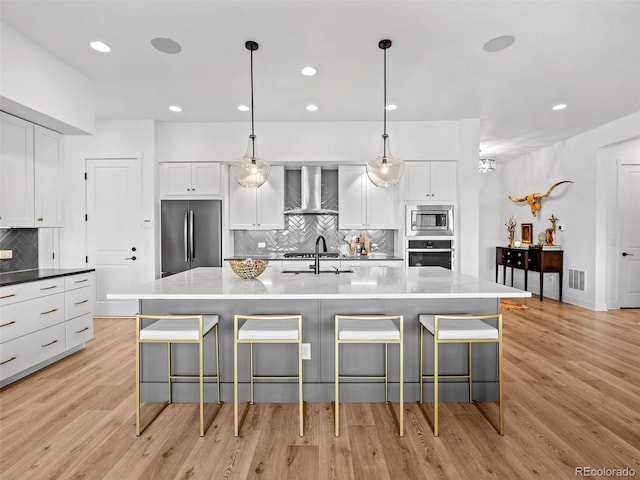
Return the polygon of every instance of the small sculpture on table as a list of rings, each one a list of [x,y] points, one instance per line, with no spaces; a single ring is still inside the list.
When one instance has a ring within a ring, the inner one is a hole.
[[[507,228],[509,235],[509,247],[513,247],[514,246],[515,234],[515,230],[517,223],[512,214],[509,219],[504,225],[508,227]]]
[[[549,220],[551,223],[552,227],[545,230],[546,237],[545,242],[545,244],[549,246],[553,246],[554,245],[553,240],[553,236],[556,232],[556,222],[559,220],[552,214]]]

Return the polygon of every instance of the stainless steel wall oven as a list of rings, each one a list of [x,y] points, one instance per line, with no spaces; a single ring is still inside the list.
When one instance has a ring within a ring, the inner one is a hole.
[[[408,267],[419,267],[438,266],[453,270],[454,268],[454,255],[453,240],[408,239],[406,251],[406,263]]]

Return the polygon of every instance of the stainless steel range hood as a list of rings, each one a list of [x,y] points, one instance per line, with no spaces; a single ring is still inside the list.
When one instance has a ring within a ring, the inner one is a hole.
[[[321,166],[301,166],[301,207],[299,208],[285,211],[284,213],[289,215],[294,214],[336,215],[339,211],[322,208],[321,199]]]

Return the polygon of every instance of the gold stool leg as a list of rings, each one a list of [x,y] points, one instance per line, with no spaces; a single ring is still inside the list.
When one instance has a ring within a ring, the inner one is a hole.
[[[201,438],[205,434],[204,427],[204,366],[203,343],[202,336],[198,345],[199,349],[199,408],[200,434]]]
[[[472,344],[470,341],[468,344],[468,371],[469,379],[468,377],[469,385],[469,403],[473,403],[473,397],[472,390],[473,392],[472,377]]]
[[[419,400],[422,405],[423,401],[423,346],[423,332],[424,328],[422,324],[420,324],[420,333],[419,331],[420,339],[419,337],[420,350],[419,359],[420,357],[419,380],[419,390],[420,388]]]
[[[238,422],[238,319],[236,315],[234,318],[234,434],[236,437],[239,435]]]
[[[253,405],[254,403],[254,370],[253,366],[254,364],[253,347],[253,343],[250,343],[250,404]]]
[[[217,388],[217,392],[218,404],[222,403],[221,402],[220,381],[221,372],[220,374],[219,350],[219,341],[218,330],[218,326],[216,323],[215,327],[216,345],[216,372]]]
[[[301,321],[299,318],[299,334],[300,338],[298,344],[298,386],[299,408],[299,435],[304,437],[304,426],[303,403],[303,383],[302,350],[302,336]]]
[[[439,410],[438,406],[439,396],[439,391],[438,384],[439,386],[438,361],[438,340],[434,334],[434,399],[434,436],[438,437],[438,420]],[[437,328],[436,331],[437,334]]]
[[[136,353],[135,357],[136,365],[136,393],[136,436],[140,436],[141,431],[140,430],[140,351],[141,345],[139,341],[140,323],[140,319],[138,316],[137,320],[136,331]]]
[[[171,376],[172,374],[172,370],[171,363],[172,365],[171,350],[171,344],[169,341],[167,344],[167,356],[168,362],[167,366],[168,370],[168,401],[171,405],[172,401],[172,380]]]
[[[504,436],[504,426],[505,422],[504,417],[503,389],[503,376],[502,371],[503,357],[502,340],[501,323],[500,325],[500,333],[499,331],[500,338],[498,344],[498,352],[499,374],[499,434]]]
[[[384,345],[384,365],[385,371],[384,375],[385,387],[385,403],[389,403],[388,400],[388,345],[386,342]]]
[[[400,427],[400,437],[404,436],[404,425],[403,421],[404,413],[404,372],[403,339],[403,318],[401,315],[400,319],[400,332],[399,355],[399,386],[400,390],[399,394],[400,412],[399,411],[400,417],[399,421]]]
[[[335,346],[334,350],[335,354],[335,370],[334,374],[335,384],[335,391],[334,396],[335,400],[334,417],[335,437],[339,436],[339,352],[338,329],[338,319],[336,316],[334,333],[335,339]]]

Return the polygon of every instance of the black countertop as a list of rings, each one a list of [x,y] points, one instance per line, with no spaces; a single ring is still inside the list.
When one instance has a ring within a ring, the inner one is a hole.
[[[35,281],[51,278],[86,273],[95,271],[95,269],[35,269],[33,270],[29,270],[13,272],[0,273],[0,287],[13,285]]]

